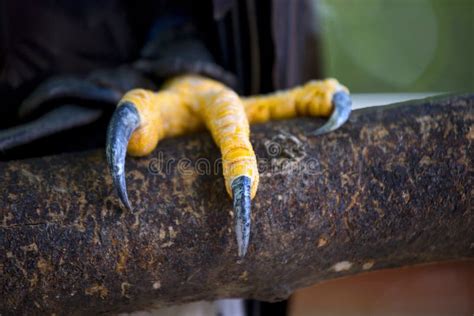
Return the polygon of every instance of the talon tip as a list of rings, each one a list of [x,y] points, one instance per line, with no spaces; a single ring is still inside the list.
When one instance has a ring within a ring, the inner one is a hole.
[[[122,203],[128,210],[132,212],[133,211],[129,200],[128,197],[125,179],[125,174],[120,174],[122,175],[118,175],[118,177],[114,177],[114,182],[119,198]]]
[[[246,254],[248,249],[250,233],[250,226],[251,218],[250,214],[251,210],[251,199],[250,195],[251,185],[251,179],[246,176],[239,176],[233,180],[232,184],[234,215],[235,213],[235,227],[239,258],[243,258]]]
[[[326,123],[315,131],[312,133],[317,136],[328,133],[337,129],[343,125],[349,118],[351,112],[352,106],[352,101],[349,94],[343,91],[339,91],[333,95],[332,101],[334,109],[330,117]]]
[[[128,197],[125,176],[125,159],[129,140],[133,132],[139,125],[139,115],[135,106],[130,102],[119,105],[113,114],[108,127],[106,145],[106,153],[108,165],[111,173],[114,185],[116,188],[121,201],[131,212],[132,210]]]

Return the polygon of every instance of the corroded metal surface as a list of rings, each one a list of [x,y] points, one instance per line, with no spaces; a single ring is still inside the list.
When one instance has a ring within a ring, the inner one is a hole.
[[[232,204],[226,193],[219,163],[209,173],[207,158],[212,165],[219,157],[218,150],[207,133],[163,141],[151,156],[143,159],[129,159],[127,165],[130,197],[136,207],[134,215],[121,208],[107,171],[104,153],[97,151],[0,164],[0,314],[23,313],[55,313],[59,314],[137,310],[154,302],[155,307],[202,299],[236,296],[272,300],[285,298],[295,289],[323,280],[370,270],[446,260],[474,257],[473,167],[474,113],[474,95],[448,97],[357,111],[342,129],[321,137],[304,136],[318,124],[309,118],[252,126],[252,140],[261,166],[261,182],[257,196],[253,201],[252,230],[249,252],[242,261],[238,261],[233,229]]]

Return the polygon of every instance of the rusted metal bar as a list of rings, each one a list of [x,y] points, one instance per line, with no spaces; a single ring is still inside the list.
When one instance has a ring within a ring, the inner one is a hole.
[[[0,314],[73,313],[95,313],[137,310],[150,305],[163,306],[196,300],[229,297],[249,297],[271,301],[285,298],[295,289],[329,279],[370,270],[474,257],[473,167],[474,113],[474,95],[453,96],[356,111],[348,124],[336,132],[320,137],[307,136],[317,124],[312,118],[269,123],[252,127],[252,140],[261,165],[261,182],[257,196],[253,201],[252,234],[248,255],[239,262],[234,238],[231,202],[226,194],[218,160],[219,152],[207,133],[163,141],[151,156],[143,159],[128,159],[127,176],[131,201],[137,208],[134,215],[121,208],[107,171],[104,153],[97,151],[4,163],[0,164]]]

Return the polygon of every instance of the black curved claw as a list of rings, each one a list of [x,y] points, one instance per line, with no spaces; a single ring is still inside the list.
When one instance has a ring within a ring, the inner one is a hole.
[[[350,115],[352,106],[352,101],[348,93],[342,91],[334,94],[332,100],[334,110],[326,123],[315,131],[314,130],[313,135],[321,135],[335,130],[344,124],[348,119]]]
[[[38,108],[41,104],[55,99],[66,98],[75,98],[83,100],[90,100],[100,102],[105,102],[115,104],[117,103],[121,96],[121,92],[106,87],[102,87],[92,82],[73,77],[56,77],[50,79],[43,84],[24,100],[20,107],[19,112],[20,116],[24,116],[29,114]]]
[[[120,200],[130,211],[132,209],[128,199],[125,176],[125,161],[127,148],[129,140],[134,130],[139,126],[140,122],[139,114],[135,106],[131,102],[126,102],[117,107],[117,108],[113,114],[107,130],[106,145],[106,153],[108,165],[112,176],[114,185],[117,189]]]
[[[250,195],[251,185],[251,179],[246,176],[239,176],[233,180],[232,185],[234,214],[235,218],[235,228],[238,247],[238,254],[240,258],[244,257],[248,248],[250,234],[251,210],[251,199]]]

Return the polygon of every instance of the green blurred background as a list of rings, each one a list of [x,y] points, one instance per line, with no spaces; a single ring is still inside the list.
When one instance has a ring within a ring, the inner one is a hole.
[[[368,92],[433,92],[474,91],[474,0],[314,0],[314,7],[319,18],[317,24],[322,38],[324,75],[335,77],[351,88],[351,92],[361,93]]]

